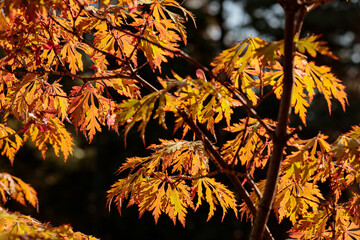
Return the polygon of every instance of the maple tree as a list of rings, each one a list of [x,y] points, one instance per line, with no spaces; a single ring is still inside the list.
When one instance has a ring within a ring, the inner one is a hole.
[[[196,25],[195,16],[175,0],[125,0],[121,1],[71,0],[30,0],[1,1],[0,28],[0,103],[1,107],[0,138],[1,154],[13,163],[17,152],[26,141],[32,141],[45,159],[49,147],[66,161],[73,151],[74,141],[70,131],[71,125],[90,142],[105,128],[124,133],[124,138],[136,126],[145,145],[146,126],[154,118],[166,131],[171,123],[175,132],[182,131],[182,138],[170,140],[159,139],[159,143],[147,146],[153,152],[150,156],[128,158],[117,171],[123,176],[108,189],[108,206],[115,204],[120,213],[124,205],[138,205],[140,216],[151,211],[156,223],[161,214],[166,214],[175,223],[179,221],[183,226],[189,209],[196,210],[203,205],[209,205],[208,220],[214,215],[217,208],[221,208],[223,216],[231,210],[240,219],[246,218],[254,223],[250,239],[274,239],[265,224],[272,208],[279,222],[286,218],[293,224],[288,237],[298,239],[352,239],[358,237],[360,196],[353,188],[360,183],[359,146],[360,127],[355,125],[350,132],[340,135],[334,143],[328,143],[326,134],[320,133],[309,139],[300,139],[298,133],[301,129],[294,128],[288,120],[292,109],[306,127],[307,111],[315,95],[323,95],[331,115],[332,100],[337,100],[344,109],[348,103],[345,87],[328,66],[317,65],[315,58],[318,54],[337,59],[318,35],[300,36],[302,24],[305,14],[330,1],[304,0],[278,0],[286,12],[284,40],[270,42],[251,36],[219,54],[212,62],[210,70],[181,50],[182,44],[187,44],[185,21],[191,21]],[[73,231],[69,225],[54,227],[41,223],[30,217],[10,212],[2,207],[0,211],[1,237],[24,239],[52,239],[60,236],[65,239],[83,239],[94,238]],[[5,173],[0,173],[1,202],[3,207],[8,198],[37,207],[38,203],[35,190],[20,179]],[[194,65],[194,76],[182,76],[181,72],[162,73],[164,65],[173,57],[180,57]],[[261,118],[256,109],[273,94],[280,101],[278,120]],[[222,145],[216,141],[218,128],[224,124],[229,137]],[[154,77],[146,80],[140,73],[143,68],[151,68]],[[232,188],[219,181],[217,175],[226,175],[232,184]],[[244,108],[247,112],[247,118],[235,119],[234,114]],[[325,194],[319,187],[322,182],[330,185],[330,194]],[[260,179],[256,174],[261,169],[267,169],[267,176]],[[176,119],[173,124],[168,116]]]

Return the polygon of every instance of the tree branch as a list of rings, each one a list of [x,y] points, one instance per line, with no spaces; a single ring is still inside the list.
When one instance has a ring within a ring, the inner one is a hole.
[[[18,130],[18,131],[8,135],[0,137],[0,141],[2,141],[4,139],[12,137],[21,133],[22,133],[22,130]]]
[[[192,176],[184,175],[174,176],[174,178],[177,178],[187,180],[195,180],[203,178],[207,178],[215,176],[215,175],[223,173],[232,175],[240,177],[246,177],[247,179],[247,175],[239,172],[232,169],[218,169],[212,172],[207,173],[209,174],[198,176]]]
[[[295,46],[294,39],[296,24],[296,16],[299,6],[296,0],[286,1],[284,6],[285,16],[284,50],[284,62],[283,69],[284,73],[283,86],[283,91],[280,103],[278,117],[278,122],[273,140],[273,147],[272,156],[270,160],[266,179],[267,179],[263,196],[260,201],[257,213],[255,218],[255,222],[250,235],[250,240],[260,240],[263,238],[264,228],[268,219],[276,191],[280,170],[281,163],[283,158],[283,151],[288,138],[287,131],[289,117],[291,110],[291,102],[294,77],[293,69],[294,65],[294,60]]]
[[[0,73],[1,71],[13,74],[21,75],[32,74],[41,76],[46,74],[51,75],[66,76],[81,80],[84,82],[88,82],[102,80],[118,78],[127,79],[135,79],[135,77],[126,75],[121,75],[123,74],[116,73],[112,75],[95,77],[84,77],[68,72],[64,72],[48,70],[30,71],[17,72],[9,70],[4,68],[0,68]]]

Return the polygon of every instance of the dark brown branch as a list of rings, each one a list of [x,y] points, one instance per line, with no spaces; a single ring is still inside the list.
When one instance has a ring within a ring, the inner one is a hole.
[[[300,35],[301,31],[305,16],[308,12],[307,13],[306,6],[301,6],[299,11],[299,15],[296,22],[295,33],[295,37],[300,38]]]
[[[235,165],[236,159],[240,162],[239,153],[241,148],[244,147],[244,146],[246,142],[247,137],[248,139],[248,132],[247,134],[248,128],[248,123],[250,115],[249,117],[249,114],[244,125],[243,135],[240,143],[231,162],[231,167],[232,169]]]
[[[141,84],[142,82],[142,85],[150,91],[152,92],[156,92],[159,90],[157,89],[151,84],[144,79],[140,76],[136,74],[135,75],[135,79],[139,81]],[[132,70],[134,74],[135,73],[134,69],[131,68],[131,72]]]
[[[284,63],[283,67],[284,71],[283,88],[283,93],[280,104],[278,118],[278,123],[273,140],[273,154],[270,160],[269,167],[267,173],[267,179],[264,193],[259,205],[253,228],[250,235],[250,240],[257,240],[262,239],[265,225],[267,221],[276,192],[284,148],[288,139],[291,135],[287,135],[287,129],[291,107],[291,100],[294,77],[293,69],[294,67],[294,61],[295,45],[294,38],[295,36],[299,37],[305,15],[319,6],[331,1],[333,0],[322,0],[324,1],[314,0],[310,1],[304,0],[278,0],[278,1],[284,9],[286,18],[285,23],[284,40],[285,44],[284,49]]]
[[[23,132],[20,130],[16,132],[5,136],[0,137],[0,141],[2,141],[4,139],[12,137],[21,133]]]
[[[222,173],[227,174],[228,174],[240,177],[246,177],[246,174],[241,173],[237,171],[230,169],[218,169],[218,170],[211,172],[205,175],[197,176],[192,176],[184,175],[174,176],[174,178],[177,178],[187,180],[195,180],[203,178],[213,177],[214,176]]]
[[[310,12],[317,8],[318,7],[334,0],[315,0],[309,1],[303,0],[302,3],[302,4],[306,6],[306,12]]]
[[[273,140],[273,149],[267,173],[265,189],[259,205],[254,224],[250,236],[250,240],[261,240],[263,237],[265,227],[271,210],[277,187],[281,164],[283,157],[283,151],[288,138],[287,131],[288,123],[291,110],[291,102],[294,77],[293,71],[295,47],[294,39],[296,24],[296,16],[299,6],[296,0],[286,1],[284,6],[286,20],[285,18],[284,49],[284,64],[283,69],[284,73],[283,86],[283,91],[280,103],[278,117],[278,122]]]
[[[20,75],[32,74],[41,76],[42,75],[48,74],[50,75],[67,76],[87,82],[102,80],[118,78],[127,79],[135,79],[135,77],[133,76],[124,75],[116,73],[117,74],[107,76],[91,77],[82,77],[78,75],[70,73],[71,72],[62,72],[49,70],[35,71],[29,71],[17,72],[2,68],[1,67],[0,71],[8,72],[8,73]]]
[[[260,200],[262,198],[262,194],[260,190],[255,183],[252,177],[248,174],[246,174],[246,177],[247,181],[252,188],[254,189],[255,193]]]

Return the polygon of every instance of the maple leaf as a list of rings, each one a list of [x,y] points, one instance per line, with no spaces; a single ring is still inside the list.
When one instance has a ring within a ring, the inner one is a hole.
[[[318,67],[312,62],[306,65],[305,72],[312,78],[315,83],[317,88],[324,96],[327,102],[330,115],[331,113],[331,100],[334,96],[340,103],[345,112],[345,107],[347,103],[347,95],[345,91],[345,86],[340,83],[341,81],[334,76],[330,71],[331,69],[330,67],[322,66]]]
[[[214,73],[218,73],[224,70],[230,77],[233,71],[242,72],[248,68],[254,68],[257,72],[259,69],[259,62],[251,58],[257,54],[258,49],[266,46],[268,44],[263,40],[256,37],[249,37],[229,49],[225,50],[221,53],[215,59],[210,65],[215,66],[213,70]],[[239,86],[239,79],[233,79],[235,87]]]
[[[325,181],[329,173],[330,172],[325,171],[325,165],[327,165],[329,160],[324,157],[330,154],[333,150],[329,143],[326,142],[327,136],[319,133],[316,137],[306,140],[293,139],[291,145],[297,148],[299,150],[293,152],[286,157],[282,166],[284,175],[285,178],[290,179],[294,178],[303,183],[313,179],[315,184],[317,180]]]
[[[292,107],[294,107],[295,113],[298,114],[303,123],[306,125],[306,117],[307,109],[310,105],[317,91],[323,95],[328,105],[329,112],[331,115],[331,102],[333,98],[337,99],[340,103],[344,111],[347,104],[347,95],[345,91],[345,86],[340,83],[342,82],[331,73],[331,68],[324,66],[316,66],[314,62],[307,62],[306,57],[299,54],[294,57],[295,70],[294,71],[295,75],[293,92],[291,102]],[[278,70],[266,74],[265,81],[266,83],[271,85],[275,88],[274,92],[277,98],[280,99],[282,95],[282,82],[283,74],[282,70]]]
[[[187,44],[185,28],[183,24],[185,21],[188,16],[192,19],[195,26],[196,26],[195,22],[195,18],[192,13],[187,10],[180,5],[177,1],[171,0],[167,0],[159,2],[157,0],[151,7],[152,11],[152,15],[154,18],[154,24],[159,32],[160,32],[161,38],[167,38],[171,36],[169,29],[172,29],[179,33],[185,45]],[[176,13],[170,10],[166,7],[170,7],[178,9],[183,13],[184,17],[183,17]],[[162,32],[165,34],[161,34],[161,28],[165,28],[167,30]],[[171,21],[163,21],[167,19],[166,14],[168,15]]]
[[[155,150],[155,155],[156,159],[162,158],[162,169],[172,167],[171,173],[180,173],[184,172],[188,173],[192,176],[195,176],[199,174],[203,174],[208,172],[209,168],[208,164],[209,160],[203,145],[201,141],[188,141],[180,140],[168,141],[160,139],[161,143],[160,145],[150,145],[149,148]]]
[[[228,164],[237,165],[240,160],[242,165],[246,165],[246,167],[250,175],[254,175],[253,174],[256,168],[260,167],[264,167],[267,161],[270,156],[269,152],[272,145],[269,139],[270,138],[261,124],[255,119],[251,118],[247,119],[241,119],[239,123],[234,124],[231,126],[224,129],[233,133],[237,133],[236,138],[229,140],[223,145],[221,154],[224,156],[224,159]],[[274,125],[272,121],[265,119],[263,120],[269,124],[269,126]]]
[[[90,143],[92,141],[93,137],[96,133],[96,131],[101,132],[101,127],[97,119],[99,118],[98,115],[98,109],[97,109],[94,104],[90,105],[90,109],[86,111],[86,115],[85,119],[83,123],[83,126],[86,126],[86,130],[88,131],[89,139]]]
[[[213,84],[205,80],[207,79],[193,79],[189,77],[182,78],[176,74],[174,74],[175,79],[170,82],[168,89],[171,86],[178,89],[174,94],[178,99],[174,102],[178,107],[188,111],[190,115],[195,122],[197,121],[202,124],[206,123],[206,127],[213,135],[216,138],[214,125],[224,119],[225,119],[227,125],[230,125],[231,116],[233,112],[233,107],[236,107],[240,105],[238,101],[234,100],[225,87],[217,83]],[[183,123],[183,121],[179,118],[175,127],[175,132]],[[186,127],[183,132],[183,137],[186,133]]]
[[[223,210],[223,218],[230,207],[237,217],[236,202],[234,194],[222,184],[217,182],[211,178],[202,177],[192,181],[191,187],[185,183],[185,179],[181,176],[181,173],[188,173],[192,176],[197,177],[206,175],[209,168],[208,163],[208,159],[201,141],[190,142],[182,140],[169,141],[161,140],[161,145],[152,145],[149,147],[155,151],[151,156],[143,158],[129,158],[122,166],[119,170],[119,172],[130,170],[128,177],[118,180],[108,192],[108,205],[114,200],[118,207],[119,211],[125,198],[129,198],[129,205],[138,204],[140,216],[146,211],[152,211],[156,223],[159,217],[163,212],[169,215],[175,224],[177,218],[184,225],[188,206],[195,210],[200,206],[203,198],[209,203],[210,207],[208,220],[213,216],[217,205],[220,205]],[[191,195],[198,194],[198,200],[195,208]],[[168,176],[166,173],[169,172],[180,175]],[[204,194],[202,189],[206,189]]]
[[[222,72],[226,73],[235,87],[236,88],[240,88],[246,94],[248,98],[253,104],[257,104],[258,98],[255,89],[260,88],[262,89],[266,86],[264,76],[268,71],[281,70],[281,66],[278,62],[281,56],[279,49],[282,43],[280,42],[273,42],[269,43],[259,38],[254,37],[249,37],[231,48],[224,51],[217,56],[211,64],[214,68],[213,71],[216,75]]]
[[[26,122],[35,107],[40,105],[41,99],[43,92],[41,82],[42,81],[32,74],[27,74],[21,79],[23,80],[18,82],[14,79],[17,83],[11,90],[6,97],[10,100],[8,104],[12,104],[11,110],[14,117],[25,122]]]
[[[167,95],[166,89],[160,91],[154,92],[142,97],[141,99],[129,99],[124,101],[116,106],[117,110],[115,113],[117,116],[114,124],[125,125],[125,130],[124,139],[126,140],[127,135],[136,122],[140,122],[138,130],[143,141],[145,144],[145,131],[146,127],[152,115],[154,119],[158,118],[160,123],[166,130],[165,115],[167,111],[177,111],[173,105],[174,101],[172,96]],[[155,103],[159,103],[154,114],[153,115],[153,111],[155,107]]]
[[[207,220],[208,222],[213,215],[216,209],[216,205],[220,205],[223,211],[222,220],[227,212],[228,208],[232,208],[237,218],[237,207],[235,197],[233,193],[229,190],[228,190],[226,186],[216,181],[212,178],[200,178],[202,179],[195,180],[193,186],[197,189],[196,193],[198,194],[198,198],[197,207],[201,204],[202,199],[205,198],[206,202],[209,204],[210,208]],[[205,190],[205,196],[202,190],[204,186]]]
[[[46,99],[49,103],[48,102],[49,107],[47,108],[59,110],[59,116],[62,121],[66,118],[67,118],[67,112],[69,104],[69,102],[66,93],[62,90],[62,85],[57,82],[52,83],[54,84],[49,84],[44,91],[48,96],[48,99]]]
[[[187,212],[186,208],[193,205],[190,196],[189,187],[185,184],[181,182],[177,182],[176,184],[172,184],[172,182],[164,182],[162,179],[166,176],[161,172],[154,172],[150,175],[156,176],[151,178],[148,174],[146,178],[141,174],[136,173],[127,177],[126,179],[120,179],[117,183],[113,185],[111,190],[108,191],[108,203],[109,207],[114,198],[120,212],[124,198],[130,196],[128,207],[133,204],[138,204],[140,218],[144,213],[146,211],[152,211],[156,223],[162,213],[165,213],[172,219],[175,225],[177,218],[184,227],[185,225],[185,216]],[[129,189],[130,185],[132,190]]]
[[[300,184],[294,181],[289,180],[282,178],[279,182],[279,186],[278,193],[276,199],[274,203],[274,208],[276,212],[279,221],[280,223],[285,216],[294,224],[306,214],[313,213],[317,212],[320,204],[319,200],[324,198],[316,185],[310,182],[306,182],[305,184]]]
[[[3,205],[7,200],[7,196],[11,197],[13,199],[26,207],[26,203],[28,203],[35,208],[38,208],[38,203],[37,194],[35,190],[28,184],[22,181],[21,179],[11,175],[7,173],[0,173],[0,192],[2,197],[2,201]]]
[[[1,155],[5,155],[10,161],[12,165],[13,164],[15,156],[15,155],[20,148],[22,146],[23,142],[22,138],[12,129],[8,127],[3,124],[0,124],[0,149],[2,149],[1,154]],[[11,140],[12,137],[15,140]]]
[[[105,125],[108,113],[112,111],[116,104],[110,99],[101,96],[101,92],[103,89],[96,85],[95,86],[89,83],[82,86],[74,86],[70,94],[70,104],[68,108],[68,113],[70,114],[70,118],[74,123],[75,127],[79,128],[81,132],[83,132],[84,136],[88,138],[90,143],[92,141],[94,136],[97,132],[101,132],[101,125]],[[98,106],[95,104],[98,103]]]
[[[303,240],[310,239],[328,238],[329,238],[329,230],[327,226],[328,221],[330,217],[329,210],[325,208],[321,208],[316,211],[309,214],[305,214],[302,219],[296,222],[295,223],[292,229],[288,232],[292,240],[293,239],[299,239]]]
[[[161,63],[166,62],[168,61],[166,57],[166,56],[171,57],[175,55],[171,52],[167,51],[160,47],[169,47],[166,42],[161,42],[161,40],[157,38],[157,37],[152,30],[148,28],[148,29],[145,30],[144,35],[144,40],[140,40],[140,46],[149,62],[150,66],[153,70],[158,69],[161,73]],[[177,44],[173,47],[174,52],[176,50],[174,47],[177,47]]]
[[[173,188],[169,186],[167,189],[167,198],[170,199],[169,205],[165,211],[169,214],[169,218],[173,220],[174,226],[176,221],[176,216],[181,223],[185,228],[185,219],[187,212],[187,207],[189,206],[193,208],[192,199],[191,201],[190,192],[190,187],[185,184],[184,182],[181,182],[176,184]]]
[[[331,57],[337,60],[338,60],[338,56],[337,58],[329,49],[330,48],[325,45],[328,44],[324,41],[316,41],[322,36],[320,35],[312,35],[305,38],[302,38],[297,41],[297,50],[302,53],[308,52],[312,57],[316,57],[317,53]]]
[[[354,222],[351,222],[347,228],[343,231],[341,235],[344,240],[350,240],[359,239],[360,237],[360,229],[359,224],[355,224]]]
[[[24,135],[24,139],[25,141],[29,138],[34,142],[36,146],[41,152],[43,158],[45,159],[46,153],[48,149],[47,144],[50,144],[53,148],[56,155],[59,156],[60,151],[62,152],[64,157],[65,162],[69,156],[73,151],[73,144],[74,146],[73,140],[69,132],[65,128],[64,124],[57,118],[52,118],[48,120],[47,127],[46,131],[42,131],[36,124],[32,124],[25,130]]]
[[[98,47],[100,49],[104,51],[108,51],[112,54],[116,53],[115,52],[115,41],[116,41],[113,35],[112,34],[108,34],[106,27],[106,25],[104,22],[105,28],[106,29],[102,28],[102,33],[97,32],[97,34],[95,38],[94,39],[94,45]]]
[[[67,42],[62,48],[60,54],[63,60],[64,61],[69,63],[70,72],[73,74],[76,74],[76,72],[83,71],[83,63],[81,57],[82,59],[82,54],[79,53],[76,48],[76,43],[72,42]]]
[[[355,195],[351,198],[349,200],[346,205],[347,212],[352,216],[353,216],[352,219],[354,222],[355,223],[359,225],[360,223],[359,219],[360,215],[359,217],[360,210],[359,212],[360,206],[360,199],[358,194],[353,194]]]
[[[279,68],[277,67],[278,61],[281,55],[280,50],[283,46],[283,42],[281,41],[277,42],[272,42],[268,43],[264,46],[256,49],[256,54],[253,56],[260,58],[261,58],[262,64],[264,66],[269,66],[270,69]]]
[[[310,105],[307,99],[307,96],[305,92],[302,84],[299,86],[299,82],[297,81],[295,81],[293,89],[293,96],[291,103],[293,107],[294,105],[294,110],[295,114],[298,114],[303,123],[306,125],[306,117],[307,109]]]
[[[209,160],[203,145],[200,141],[189,141],[179,140],[169,141],[160,139],[161,144],[157,145],[153,144],[148,147],[155,151],[151,156],[143,158],[128,158],[126,162],[119,168],[119,173],[128,170],[132,171],[139,167],[143,170],[150,173],[159,169],[163,170],[168,169],[172,173],[181,173],[185,172],[190,174],[192,176],[196,176],[200,174],[205,174],[208,172],[209,168],[208,164]]]
[[[118,78],[113,78],[109,79],[105,79],[101,82],[107,87],[110,87],[115,89],[119,94],[130,98],[138,98],[141,96],[140,93],[140,88],[136,85],[136,81],[132,79]],[[107,75],[102,72],[102,76],[106,76]]]
[[[58,227],[54,227],[47,223],[42,223],[35,219],[28,216],[23,215],[19,213],[12,213],[5,209],[0,208],[0,239],[13,239],[17,238],[30,239],[68,239],[91,240],[97,240],[97,238],[78,232],[74,232],[70,225],[62,225]]]

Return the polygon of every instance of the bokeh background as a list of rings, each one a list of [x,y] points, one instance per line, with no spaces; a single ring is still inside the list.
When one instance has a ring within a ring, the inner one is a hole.
[[[210,221],[206,223],[208,207],[205,203],[196,213],[189,211],[186,227],[182,227],[179,223],[175,226],[167,216],[163,215],[156,226],[150,213],[146,213],[139,220],[136,206],[124,209],[121,216],[113,205],[110,210],[106,207],[106,192],[118,177],[114,174],[127,157],[148,155],[148,153],[135,129],[129,133],[125,149],[122,134],[118,135],[104,128],[102,133],[98,134],[90,145],[81,134],[77,135],[71,126],[74,133],[76,145],[73,156],[65,163],[49,151],[46,160],[42,160],[41,156],[32,143],[27,143],[18,153],[13,166],[1,155],[0,169],[21,178],[32,185],[38,193],[40,205],[38,212],[30,207],[25,208],[14,202],[10,202],[5,206],[13,211],[19,211],[56,226],[63,224],[71,223],[75,231],[79,231],[104,239],[197,239],[247,239],[250,228],[250,223],[236,219],[233,213],[229,213],[221,223],[221,209]],[[315,34],[323,34],[322,40],[327,41],[333,52],[341,59],[337,61],[320,55],[316,60],[320,63],[331,66],[338,77],[343,80],[346,86],[350,105],[344,114],[339,104],[334,103],[331,116],[329,116],[325,100],[321,97],[315,98],[309,109],[307,126],[300,135],[305,138],[314,136],[320,131],[330,136],[332,142],[339,134],[350,129],[352,125],[359,124],[360,114],[360,0],[336,0],[317,9],[306,17],[302,35]],[[192,23],[188,23],[188,43],[184,50],[207,67],[211,61],[220,51],[249,36],[257,36],[269,41],[283,39],[284,12],[276,0],[186,0],[183,4],[196,15],[197,29]],[[173,138],[171,132],[166,132],[154,122],[147,127],[146,138],[148,144],[158,143],[158,138]],[[173,59],[167,66],[184,76],[190,74],[194,75],[196,69],[180,59]],[[278,101],[273,98],[264,102],[259,109],[260,114],[265,117],[276,118]],[[280,226],[272,215],[269,224],[277,240],[285,239],[287,226],[286,220]],[[293,117],[294,126],[301,125],[297,117]],[[145,70],[145,78],[153,79],[154,75],[148,74]]]

